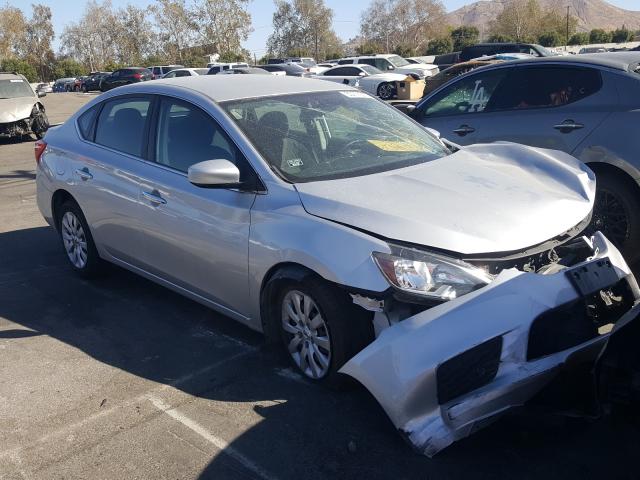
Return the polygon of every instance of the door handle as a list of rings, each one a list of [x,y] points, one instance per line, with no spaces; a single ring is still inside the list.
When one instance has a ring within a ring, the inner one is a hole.
[[[452,131],[460,136],[464,136],[471,133],[475,132],[475,128],[471,127],[467,125],[462,125],[456,129]]]
[[[93,176],[86,167],[84,168],[75,170],[75,173],[84,181],[93,179]]]
[[[573,120],[565,120],[565,121],[559,124],[553,126],[555,127],[552,128],[559,130],[563,133],[568,133],[574,130],[580,129],[584,128],[584,125],[576,122]]]
[[[143,191],[142,193],[143,197],[152,203],[156,205],[163,205],[167,203],[167,201],[159,195],[154,193],[149,192],[145,192]]]

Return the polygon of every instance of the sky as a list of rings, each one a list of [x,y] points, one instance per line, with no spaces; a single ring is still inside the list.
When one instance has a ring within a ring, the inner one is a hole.
[[[59,37],[65,25],[78,20],[83,12],[83,2],[68,0],[8,0],[8,4],[21,8],[27,17],[31,14],[30,3],[41,3],[49,6],[52,10],[54,27],[56,34],[54,49],[59,47]],[[253,30],[246,42],[244,42],[244,47],[259,57],[265,53],[265,46],[267,38],[271,32],[272,15],[275,9],[273,0],[253,0],[250,5],[249,10],[252,16]],[[326,5],[334,10],[334,31],[345,41],[355,36],[359,29],[360,14],[369,4],[371,0],[325,0]],[[631,10],[640,10],[640,0],[607,0],[613,5]],[[152,0],[112,0],[112,4],[116,9],[129,3],[140,7],[144,7],[152,3]],[[473,0],[443,0],[446,10],[451,11],[467,4],[473,3]]]

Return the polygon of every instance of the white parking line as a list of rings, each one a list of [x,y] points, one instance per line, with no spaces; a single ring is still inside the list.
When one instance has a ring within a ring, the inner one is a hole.
[[[149,394],[147,398],[154,406],[169,416],[194,432],[213,445],[223,453],[228,455],[260,477],[266,480],[276,479],[265,471],[251,460],[232,446],[225,440],[214,435],[204,427],[198,423],[169,405],[159,398]]]

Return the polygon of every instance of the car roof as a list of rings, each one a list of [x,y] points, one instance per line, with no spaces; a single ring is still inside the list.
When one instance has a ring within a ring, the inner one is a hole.
[[[515,65],[541,63],[559,63],[580,64],[603,67],[624,71],[629,71],[630,66],[640,63],[640,52],[625,51],[627,52],[614,52],[574,55],[546,57],[536,57],[525,59],[515,60],[503,63],[501,66],[509,65]]]
[[[287,76],[259,75],[207,75],[194,77],[182,77],[156,80],[152,82],[142,82],[120,87],[116,90],[123,93],[138,91],[145,91],[151,93],[161,93],[168,87],[179,87],[200,93],[210,98],[216,102],[260,97],[317,92],[334,91],[357,90],[343,84],[307,78],[299,78]]]
[[[0,80],[12,79],[16,79],[17,78],[21,79],[24,78],[20,75],[16,73],[8,72],[2,72],[4,73],[0,73]]]

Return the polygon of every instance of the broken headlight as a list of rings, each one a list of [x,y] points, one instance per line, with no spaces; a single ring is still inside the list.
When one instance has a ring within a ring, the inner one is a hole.
[[[390,245],[392,253],[373,252],[373,258],[389,282],[396,287],[404,291],[440,300],[450,300],[470,292],[487,284],[492,280],[491,276],[483,270],[460,260],[439,254],[398,246]]]

